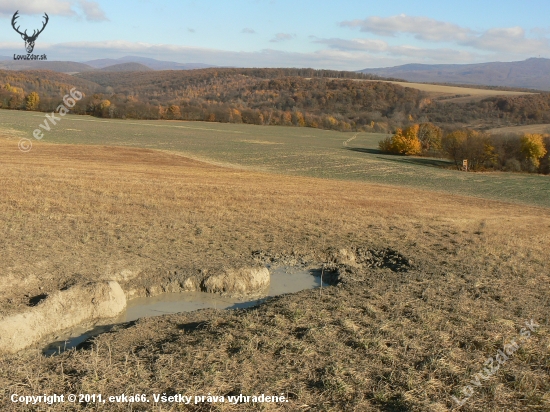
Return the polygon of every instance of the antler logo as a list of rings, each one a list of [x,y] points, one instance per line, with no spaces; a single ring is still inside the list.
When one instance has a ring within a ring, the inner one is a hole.
[[[18,17],[19,19],[18,11],[16,11],[12,18],[12,26],[17,33],[21,35],[21,36],[25,42],[25,46],[28,53],[30,54],[33,52],[35,45],[35,41],[45,28],[48,23],[49,19],[48,14],[44,13],[45,22],[44,20],[43,27],[39,30],[34,30],[33,35],[29,36],[26,29],[23,33],[19,30],[20,26],[16,27],[16,21]]]

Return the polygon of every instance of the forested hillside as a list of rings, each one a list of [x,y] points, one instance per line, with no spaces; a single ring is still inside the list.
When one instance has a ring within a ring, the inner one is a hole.
[[[513,96],[491,97],[478,102],[458,104],[448,103],[439,103],[425,106],[422,112],[424,116],[432,122],[442,124],[447,124],[460,123],[466,125],[474,123],[478,126],[485,126],[489,128],[493,125],[550,123],[550,93],[537,94],[520,96]]]
[[[431,122],[445,128],[470,127],[481,129],[505,125],[550,123],[550,93],[516,96],[492,97],[469,103],[445,102],[416,89],[385,82],[360,80],[378,80],[375,76],[352,72],[320,71],[309,69],[211,69],[183,71],[101,72],[87,72],[74,76],[46,71],[0,71],[0,107],[9,109],[51,111],[55,110],[66,93],[74,86],[86,96],[72,109],[74,113],[114,118],[193,120],[217,122],[247,123],[266,125],[288,125],[343,130],[394,132],[396,128],[409,126],[416,122]]]
[[[65,95],[70,89],[74,87],[86,94],[92,94],[97,91],[103,91],[104,88],[93,82],[83,79],[76,78],[69,75],[51,71],[6,71],[0,70],[0,108],[9,109],[27,109],[26,101],[29,95],[33,92],[39,94],[40,102],[36,110],[52,111],[59,105]]]
[[[81,78],[93,80],[104,86],[112,88],[117,92],[108,99],[115,109],[100,106],[97,115],[106,115],[108,110],[139,118],[162,117],[169,119],[200,120],[258,124],[310,126],[348,130],[366,126],[373,128],[376,122],[382,122],[377,128],[388,129],[387,119],[397,112],[412,112],[425,96],[419,91],[381,82],[356,82],[343,76],[361,77],[353,73],[339,72],[318,72],[311,70],[275,69],[207,69],[192,71],[177,71],[134,73],[131,77],[124,74],[110,73],[104,76],[93,73],[82,74]],[[97,108],[99,102],[94,100],[93,105]]]

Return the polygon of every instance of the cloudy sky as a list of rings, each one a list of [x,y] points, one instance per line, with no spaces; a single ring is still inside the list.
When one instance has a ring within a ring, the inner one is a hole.
[[[263,0],[212,1],[162,0],[0,0],[0,57],[24,53],[23,42],[11,26],[11,17],[16,10],[20,11],[19,25],[30,32],[41,27],[41,16],[45,11],[50,17],[49,25],[36,42],[35,54],[47,53],[49,60],[66,60],[79,61],[135,55],[185,63],[203,63],[224,66],[269,67],[306,67],[354,70],[370,67],[382,67],[410,63],[467,63],[522,60],[531,57],[550,57],[550,0],[464,0],[451,2],[430,0],[361,1]]]

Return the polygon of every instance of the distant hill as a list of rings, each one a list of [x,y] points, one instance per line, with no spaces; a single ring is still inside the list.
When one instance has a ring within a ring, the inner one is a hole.
[[[494,62],[478,64],[456,65],[437,65],[409,64],[395,67],[368,69],[360,70],[364,73],[375,74],[380,76],[398,78],[413,82],[447,83],[471,85],[500,86],[504,87],[527,88],[542,90],[550,90],[550,59],[540,58],[532,58],[524,61],[514,62]]]
[[[84,62],[84,64],[88,65],[95,69],[103,69],[103,68],[121,63],[121,60],[117,59],[98,59],[96,60],[95,60]]]
[[[117,59],[99,59],[85,62],[85,64],[98,69],[102,69],[109,66],[125,63],[138,63],[148,67],[154,70],[187,70],[207,68],[216,67],[216,66],[199,63],[180,63],[168,61],[162,61],[150,58],[146,58],[137,56],[127,56]]]
[[[0,61],[0,70],[49,70],[61,73],[74,73],[94,70],[94,68],[86,64],[68,61],[20,61],[8,60],[6,61]]]
[[[431,122],[444,127],[471,127],[479,130],[521,125],[550,124],[550,93],[514,94],[477,89],[447,90],[459,89],[426,84],[418,86],[411,83],[397,84],[372,74],[306,69],[258,69],[211,68],[202,70],[128,71],[114,71],[90,70],[72,75],[43,70],[0,70],[0,108],[25,109],[27,95],[34,91],[40,95],[39,111],[53,112],[59,105],[63,95],[75,86],[84,96],[71,111],[77,114],[86,114],[104,118],[190,120],[229,123],[248,123],[260,125],[292,125],[331,129],[387,133],[410,124],[410,119]],[[467,101],[451,101],[460,98],[462,93],[470,95]],[[486,97],[478,100],[476,93]],[[432,98],[434,94],[445,95]],[[136,66],[121,65],[125,68]]]
[[[14,61],[10,56],[0,56],[0,70],[49,70],[62,73],[67,73],[72,74],[98,70],[115,72],[126,71],[176,70],[187,70],[217,67],[200,63],[190,63],[186,64],[167,61],[163,61],[135,56],[128,56],[118,59],[100,59],[87,62],[59,61]]]
[[[152,71],[154,70],[142,64],[138,63],[128,62],[130,63],[125,63],[117,64],[105,67],[99,70],[101,71],[110,72],[135,72]]]
[[[21,88],[27,94],[34,92],[38,92],[43,103],[47,105],[49,100],[53,99],[54,103],[58,104],[61,90],[65,93],[72,88],[75,87],[80,91],[87,94],[97,92],[102,92],[104,88],[93,82],[73,76],[68,74],[51,71],[41,70],[18,71],[10,70],[0,70],[0,85],[4,85],[8,83],[12,86]],[[52,108],[48,107],[44,110],[49,110]],[[0,107],[5,107],[0,102]]]

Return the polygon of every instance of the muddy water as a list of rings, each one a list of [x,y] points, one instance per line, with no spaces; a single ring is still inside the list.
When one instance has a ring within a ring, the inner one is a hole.
[[[43,350],[44,355],[52,355],[77,346],[92,337],[108,331],[118,324],[134,321],[140,318],[185,312],[208,308],[221,309],[236,309],[254,306],[271,297],[289,293],[294,293],[302,290],[311,289],[321,286],[321,271],[314,269],[305,269],[289,267],[281,267],[270,270],[271,278],[270,286],[265,296],[251,300],[244,298],[233,298],[212,294],[200,292],[168,293],[149,298],[138,298],[129,301],[125,312],[116,318],[108,319],[108,324],[92,328],[83,326],[65,332],[56,338],[56,341],[46,346]]]

